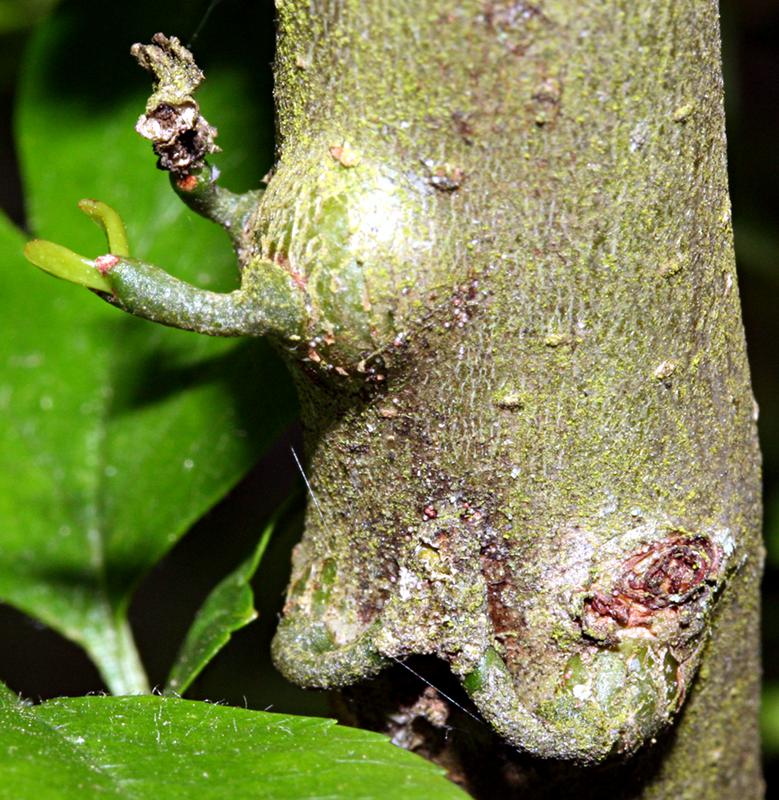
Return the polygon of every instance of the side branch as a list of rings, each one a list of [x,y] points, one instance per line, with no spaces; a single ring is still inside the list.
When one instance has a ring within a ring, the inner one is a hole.
[[[301,339],[306,318],[303,296],[288,275],[271,263],[263,270],[261,284],[229,293],[216,293],[198,288],[171,275],[160,268],[129,256],[129,248],[122,220],[114,210],[100,201],[84,200],[79,205],[105,232],[111,252],[91,260],[53,242],[34,240],[25,247],[25,255],[33,264],[55,276],[94,290],[110,303],[134,315],[169,326],[215,336],[270,335],[293,341]]]

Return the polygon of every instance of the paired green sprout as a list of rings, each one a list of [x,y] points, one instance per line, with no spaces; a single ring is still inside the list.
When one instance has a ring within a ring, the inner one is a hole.
[[[61,245],[45,240],[33,240],[26,245],[24,252],[27,259],[36,266],[54,276],[99,292],[113,293],[112,285],[100,268],[100,259],[91,260],[80,255]],[[103,230],[107,239],[109,252],[116,257],[126,257],[130,255],[129,245],[124,224],[118,213],[108,205],[100,201],[84,199],[77,206]]]

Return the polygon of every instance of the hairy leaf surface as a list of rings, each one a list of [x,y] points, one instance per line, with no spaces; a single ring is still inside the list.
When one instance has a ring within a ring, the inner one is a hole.
[[[60,699],[33,708],[22,706],[0,697],[0,800],[35,796],[38,800],[78,798],[92,796],[138,800],[153,797],[165,800],[188,797],[209,798],[242,797],[275,800],[315,798],[333,800],[452,800],[466,796],[442,776],[441,770],[417,756],[392,746],[384,736],[335,724],[333,720],[258,712],[183,700],[147,696],[130,698],[91,697]]]

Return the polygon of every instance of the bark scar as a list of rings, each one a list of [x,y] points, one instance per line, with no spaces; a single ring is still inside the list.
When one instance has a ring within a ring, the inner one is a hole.
[[[675,532],[669,536],[642,549],[624,561],[620,574],[609,594],[595,588],[585,603],[585,616],[592,613],[601,617],[610,617],[623,627],[632,627],[649,624],[658,609],[678,607],[690,601],[705,589],[708,582],[716,578],[722,559],[720,549],[712,540],[702,535],[688,536]]]

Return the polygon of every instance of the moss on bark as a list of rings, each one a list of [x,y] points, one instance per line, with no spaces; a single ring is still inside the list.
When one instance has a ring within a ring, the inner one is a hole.
[[[311,508],[304,540],[296,551],[287,615],[275,644],[276,661],[290,677],[308,685],[341,685],[376,672],[388,658],[437,654],[461,677],[477,674],[489,650],[503,661],[517,698],[502,690],[498,672],[469,685],[480,709],[508,739],[531,754],[513,757],[503,751],[494,774],[510,777],[498,796],[563,796],[660,797],[757,798],[761,792],[757,750],[757,587],[761,566],[758,451],[735,277],[727,184],[717,8],[710,0],[494,2],[310,2],[279,0],[277,95],[281,159],[258,217],[285,213],[298,222],[285,233],[265,226],[261,245],[297,253],[294,268],[307,280],[327,261],[316,310],[329,324],[312,330],[313,346],[297,369],[308,434],[310,479],[321,509]],[[626,708],[606,733],[598,715],[559,722],[560,706],[539,730],[516,720],[526,711],[537,721],[577,653],[594,672],[598,657],[646,630],[681,664],[678,680],[686,699],[671,731],[661,727],[669,710],[653,699],[652,724],[634,731]],[[622,625],[603,612],[610,629],[601,642],[582,630],[585,605],[599,586],[616,591],[615,575],[636,552],[678,535],[714,541],[722,569],[709,574],[685,623],[680,601],[648,623]],[[340,171],[368,168],[369,184],[352,181],[323,236],[322,217],[310,214],[312,180],[319,196],[327,159]],[[393,230],[379,263],[355,254],[355,229],[381,240],[386,184],[374,176],[415,187],[384,207]],[[479,782],[453,737],[438,757],[477,792]],[[532,753],[601,763],[586,769],[533,760]],[[608,755],[640,751],[624,764],[609,765]],[[359,379],[339,386],[334,367]],[[398,695],[386,707],[396,718],[402,702]],[[566,777],[565,793],[549,770]],[[694,615],[703,626],[686,634]]]

